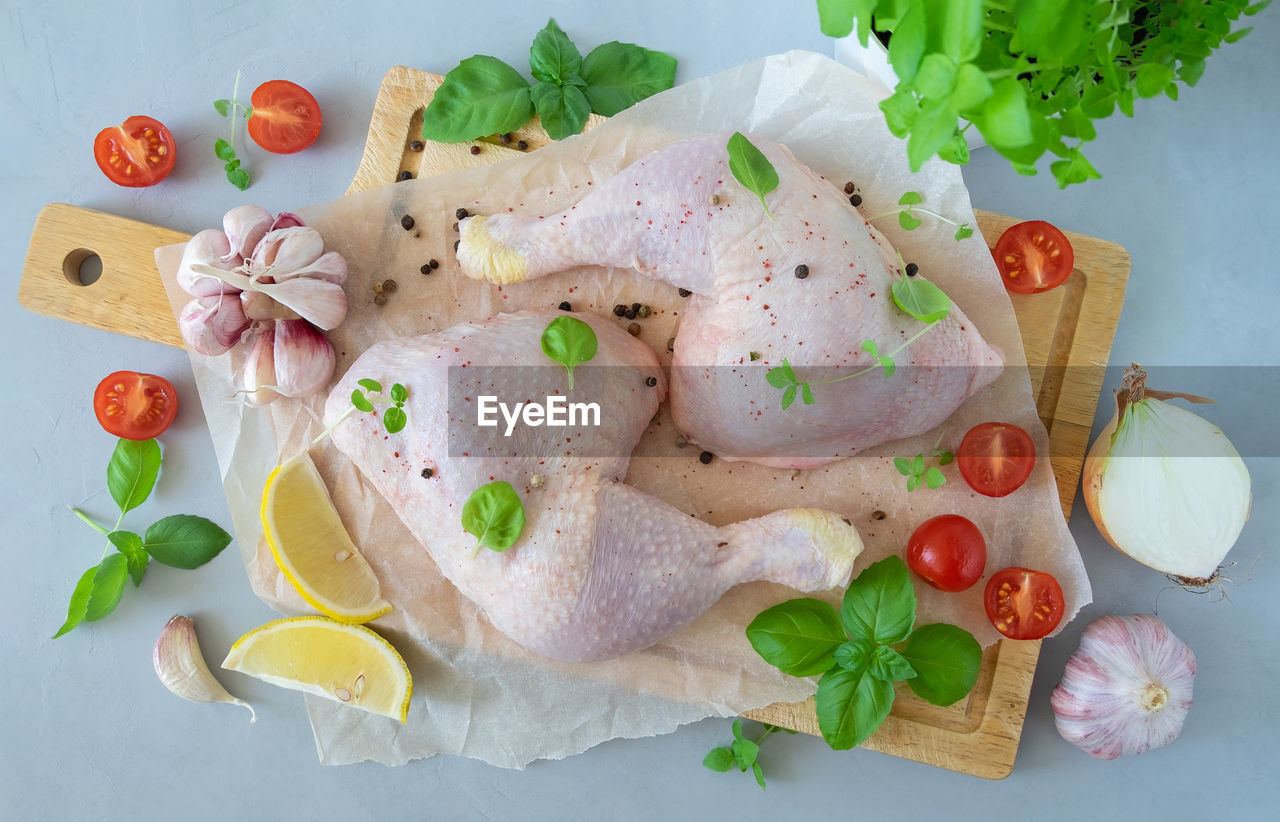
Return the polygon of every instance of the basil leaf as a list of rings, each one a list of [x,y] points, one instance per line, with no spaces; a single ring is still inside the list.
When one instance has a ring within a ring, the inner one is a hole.
[[[937,99],[927,99],[923,104],[917,116],[907,143],[907,149],[909,164],[912,171],[918,171],[924,163],[953,138],[957,129],[957,111],[952,107],[949,99],[944,97]]]
[[[881,645],[876,647],[869,662],[868,669],[872,676],[889,683],[915,677],[916,673],[912,666],[902,655],[892,648],[886,645]]]
[[[1024,88],[1014,77],[1000,79],[994,86],[992,95],[987,101],[982,114],[975,123],[986,140],[995,148],[1016,148],[1027,145],[1033,138],[1031,119]]]
[[[893,135],[900,138],[907,137],[920,109],[919,101],[909,91],[900,90],[880,101],[879,106],[886,119],[886,124]]]
[[[56,639],[72,630],[84,621],[87,607],[93,587],[93,579],[100,566],[93,566],[84,573],[77,583],[70,599],[67,619],[52,638]]]
[[[928,488],[935,489],[946,483],[946,478],[937,466],[931,466],[923,473],[923,479]]]
[[[901,83],[910,83],[914,80],[926,48],[926,33],[923,7],[919,4],[912,4],[899,22],[888,45],[888,59]]]
[[[1158,95],[1173,78],[1173,70],[1168,66],[1152,63],[1147,63],[1140,66],[1136,74],[1136,90],[1140,97],[1147,98]]]
[[[957,62],[971,60],[978,56],[982,44],[984,11],[982,0],[948,0],[941,5],[945,8],[943,36],[941,45],[944,52]]]
[[[797,598],[778,604],[758,614],[747,627],[746,636],[753,648],[765,661],[791,676],[813,676],[829,669],[835,664],[834,653],[847,638],[834,608],[826,602],[812,598]]]
[[[824,35],[837,38],[848,36],[853,31],[854,23],[857,23],[859,41],[863,46],[867,46],[872,13],[878,0],[817,0],[821,31]]]
[[[916,676],[908,681],[909,686],[920,697],[933,704],[944,706],[953,704],[968,694],[976,682],[981,664],[982,650],[976,639],[966,631],[954,625],[940,623],[921,626],[913,632],[901,654],[916,672]]]
[[[567,370],[569,391],[573,389],[573,371],[576,366],[590,360],[596,355],[598,348],[597,336],[589,324],[572,317],[562,316],[551,321],[541,336],[541,347],[544,354],[553,360],[563,365]]]
[[[150,556],[143,548],[142,539],[138,534],[127,531],[114,531],[108,534],[108,539],[126,559],[128,572],[135,586],[139,586],[149,564]]]
[[[226,176],[228,181],[234,186],[242,191],[246,190],[250,184],[250,176],[245,170],[238,168],[227,170]]]
[[[529,120],[533,113],[529,84],[513,67],[493,57],[478,55],[465,59],[448,73],[424,112],[422,134],[423,139],[445,142],[458,142],[496,133],[505,133],[516,129]]]
[[[393,406],[387,408],[384,413],[383,420],[384,426],[388,433],[394,434],[404,429],[407,423],[407,414],[399,407]]]
[[[781,405],[782,410],[788,409],[793,403],[796,397],[797,391],[797,385],[790,385],[784,389]]]
[[[351,396],[351,402],[358,410],[366,412],[373,411],[373,405],[364,394],[358,389],[353,389]]]
[[[530,51],[530,71],[536,79],[548,83],[558,85],[566,83],[569,75],[576,75],[582,64],[582,58],[576,46],[554,20],[550,19],[547,25],[534,38]]]
[[[956,83],[957,75],[957,67],[954,61],[945,55],[936,53],[925,56],[912,85],[918,93],[925,98],[938,99],[950,96]]]
[[[733,752],[727,747],[718,747],[711,750],[704,758],[702,764],[706,767],[714,771],[723,773],[728,771],[735,765],[735,758]]]
[[[756,780],[758,784],[763,790],[766,786],[762,768],[758,762],[753,762],[751,767]]]
[[[214,107],[218,114],[224,117],[228,115],[230,107],[230,100],[226,99],[218,99],[213,102]]]
[[[155,560],[169,566],[184,569],[193,569],[211,560],[231,542],[231,536],[216,524],[202,517],[191,515],[173,515],[159,520],[148,528],[144,536],[143,547]]]
[[[894,694],[893,685],[872,676],[868,670],[852,671],[839,668],[825,673],[819,683],[815,698],[817,719],[821,733],[831,748],[838,750],[849,749],[865,740],[880,726],[891,710]]]
[[[517,541],[525,524],[525,513],[521,500],[510,484],[505,481],[495,481],[482,486],[471,494],[462,508],[461,523],[464,530],[477,537],[477,550],[481,545],[497,552],[505,551]]]
[[[393,401],[400,403],[407,401],[408,397],[408,392],[404,385],[398,383],[394,383],[391,388],[390,395]]]
[[[881,646],[876,646],[865,639],[855,639],[842,644],[835,650],[834,661],[839,667],[854,671],[861,670],[869,665],[876,648]]]
[[[985,73],[972,63],[963,63],[957,69],[954,87],[952,91],[950,100],[952,107],[962,112],[979,106],[993,95],[993,87]]]
[[[128,573],[126,556],[117,552],[106,557],[98,567],[93,577],[92,588],[85,609],[84,618],[86,622],[98,621],[108,615],[115,609],[122,597]]]
[[[911,461],[904,457],[894,457],[893,463],[897,471],[904,476],[911,476],[914,472],[912,468]]]
[[[107,484],[109,492],[123,513],[138,507],[148,498],[156,483],[162,460],[160,448],[154,439],[139,441],[120,439],[107,466]]]
[[[905,277],[895,280],[891,288],[891,295],[896,305],[903,311],[921,322],[930,323],[939,321],[947,316],[951,308],[951,300],[937,285],[918,277]]]
[[[770,369],[766,374],[766,380],[772,386],[779,389],[783,389],[789,385],[793,385],[797,383],[797,379],[791,367],[785,358],[781,365]]]
[[[584,91],[593,111],[605,116],[611,116],[650,96],[673,87],[677,63],[676,59],[662,52],[646,49],[636,45],[614,41],[603,44],[592,50],[582,62],[580,74],[586,85]]]
[[[380,382],[370,378],[364,378],[357,381],[357,384],[371,393],[377,394],[382,392],[383,388]]]
[[[558,140],[578,134],[583,130],[590,112],[590,105],[581,88],[573,85],[558,85],[546,82],[540,82],[532,88],[532,100],[543,127],[552,139]]]
[[[773,218],[765,201],[765,195],[777,188],[779,180],[776,170],[762,152],[743,135],[736,131],[729,139],[727,146],[730,170],[735,179],[746,188],[757,195],[766,214]]]
[[[891,556],[870,565],[851,582],[843,598],[841,613],[844,628],[852,638],[866,638],[873,642],[888,644],[901,641],[909,635],[915,619],[916,600],[906,565],[900,557]]]

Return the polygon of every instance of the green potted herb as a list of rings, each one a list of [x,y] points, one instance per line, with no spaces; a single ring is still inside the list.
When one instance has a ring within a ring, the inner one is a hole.
[[[1204,72],[1206,59],[1221,45],[1242,39],[1251,29],[1231,30],[1235,20],[1261,12],[1271,1],[1221,0],[1185,3],[1138,0],[817,0],[822,31],[831,37],[845,37],[855,30],[864,47],[873,31],[888,36],[888,59],[898,79],[894,93],[879,104],[891,132],[907,141],[907,154],[913,171],[934,155],[959,165],[968,162],[967,130],[975,127],[990,146],[1010,160],[1017,172],[1033,176],[1036,163],[1047,151],[1058,158],[1049,166],[1060,187],[1101,176],[1082,152],[1082,146],[1097,135],[1094,123],[1118,110],[1133,117],[1135,98],[1165,94],[1176,101],[1180,85],[1194,86]]]

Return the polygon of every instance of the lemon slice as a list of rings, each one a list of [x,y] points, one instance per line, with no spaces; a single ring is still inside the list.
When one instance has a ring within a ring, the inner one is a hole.
[[[378,580],[368,563],[355,546],[343,525],[320,475],[307,453],[303,452],[276,467],[268,477],[263,493],[261,517],[267,542],[280,570],[306,602],[324,614],[341,622],[362,623],[387,613],[393,607],[381,597]]]
[[[275,620],[245,634],[232,646],[221,667],[249,675],[274,685],[321,696],[367,711],[406,722],[412,689],[411,675],[403,659],[390,643],[365,626],[338,622],[319,615]]]

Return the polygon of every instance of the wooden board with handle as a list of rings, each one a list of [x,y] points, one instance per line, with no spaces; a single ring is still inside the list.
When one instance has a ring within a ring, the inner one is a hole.
[[[1070,515],[1129,272],[1130,258],[1121,245],[1066,231],[1075,251],[1076,268],[1063,286],[1041,295],[1012,295],[1040,414],[1049,433],[1052,461],[1064,514]],[[19,289],[20,304],[34,311],[101,329],[176,346],[182,343],[152,256],[153,248],[187,240],[182,233],[68,205],[54,203],[42,210],[35,226]],[[968,698],[946,709],[931,705],[899,687],[891,716],[863,747],[982,777],[1003,778],[1012,770],[1041,643],[1005,641],[986,649],[977,684]],[[375,106],[367,143],[349,193],[394,183],[402,171],[425,177],[519,155],[522,140],[530,152],[549,141],[535,120],[506,142],[495,139],[448,145],[419,141],[422,111],[444,78],[409,68],[393,67],[384,78]],[[812,700],[800,703],[771,705],[746,716],[813,734],[818,733]],[[978,210],[978,226],[990,243],[1018,219]],[[90,286],[81,285],[76,271],[90,253],[102,258],[102,276]],[[588,127],[602,121],[593,115]]]

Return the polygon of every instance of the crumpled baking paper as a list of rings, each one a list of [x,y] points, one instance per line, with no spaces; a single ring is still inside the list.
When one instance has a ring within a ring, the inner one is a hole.
[[[657,95],[583,135],[493,165],[397,184],[297,211],[350,263],[350,314],[332,334],[340,373],[375,340],[428,332],[506,311],[572,302],[575,310],[608,313],[617,302],[651,304],[641,337],[669,363],[666,345],[678,326],[683,302],[672,288],[629,272],[584,268],[500,289],[463,278],[453,257],[455,211],[554,213],[632,161],[691,132],[739,129],[781,142],[836,185],[856,181],[868,216],[893,211],[902,191],[919,190],[930,209],[974,221],[959,169],[932,159],[919,174],[909,174],[903,143],[889,134],[876,105],[884,87],[815,53],[793,52],[749,64]],[[478,609],[454,590],[386,503],[330,444],[312,450],[345,524],[376,572],[395,610],[372,624],[404,654],[415,680],[407,725],[315,697],[305,698],[321,762],[337,765],[371,759],[392,765],[439,753],[463,755],[508,768],[575,754],[608,739],[651,736],[709,716],[730,716],[779,701],[799,701],[814,692],[817,680],[785,677],[754,654],[742,631],[756,612],[797,594],[773,584],[739,585],[689,627],[646,650],[614,660],[587,664],[558,663],[528,652],[492,628]],[[891,458],[930,452],[938,438],[953,450],[970,426],[992,419],[1016,423],[1031,433],[1040,455],[1048,454],[1048,438],[1035,410],[1014,313],[981,235],[956,243],[953,228],[929,218],[914,232],[901,231],[893,215],[875,222],[908,259],[945,290],[1007,359],[1002,377],[965,403],[940,429],[811,471],[793,472],[718,460],[703,467],[664,414],[651,426],[635,452],[627,482],[715,525],[793,506],[823,507],[844,514],[859,528],[867,547],[854,570],[902,549],[913,528],[930,515],[959,512],[976,522],[988,539],[988,572],[1014,563],[1051,571],[1064,586],[1068,619],[1092,597],[1078,551],[1065,525],[1048,459],[1040,459],[1029,484],[1005,499],[973,494],[951,465],[944,488],[908,494]],[[282,613],[306,613],[309,609],[278,572],[264,543],[258,510],[267,473],[320,431],[321,397],[249,409],[234,396],[243,352],[217,358],[191,356],[249,579],[257,595]],[[943,594],[918,584],[920,621],[951,621],[970,629],[985,646],[999,638],[982,613],[982,582],[961,594]],[[173,282],[181,245],[156,252],[176,315],[188,298]],[[398,284],[384,306],[374,305],[372,283],[389,278]],[[441,266],[428,276],[419,269],[433,257]],[[409,232],[400,223],[406,213],[416,222]]]

